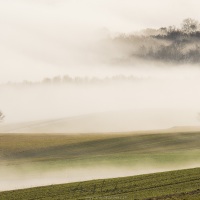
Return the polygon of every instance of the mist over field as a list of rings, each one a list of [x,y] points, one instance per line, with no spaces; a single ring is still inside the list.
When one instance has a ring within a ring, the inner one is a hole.
[[[99,179],[103,179],[119,177],[132,176],[136,175],[153,173],[181,169],[194,168],[199,166],[199,163],[190,163],[183,166],[179,165],[175,166],[159,166],[152,163],[151,164],[147,163],[148,167],[144,167],[145,162],[137,166],[112,166],[105,165],[107,166],[95,166],[95,165],[88,167],[70,167],[63,169],[45,170],[47,171],[37,170],[31,170],[31,166],[27,165],[18,167],[14,167],[0,168],[1,175],[0,186],[0,191],[6,191],[34,187],[50,185],[55,184],[62,184],[83,181]]]
[[[0,0],[0,22],[1,26],[0,37],[0,161],[0,190],[7,190],[44,185],[132,175],[177,169],[199,167],[199,162],[200,98],[200,22],[199,1],[195,0],[142,0],[138,1],[124,0],[24,0]]]

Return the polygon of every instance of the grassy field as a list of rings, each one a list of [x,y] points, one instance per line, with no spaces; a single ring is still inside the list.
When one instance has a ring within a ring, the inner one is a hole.
[[[77,165],[79,162],[83,165],[95,163],[102,164],[109,164],[109,163],[117,165],[127,164],[135,164],[141,162],[153,162],[165,165],[170,165],[178,163],[180,164],[186,162],[200,161],[200,133],[192,132],[194,133],[173,133],[151,134],[133,134],[129,133],[119,134],[102,134],[58,135],[47,135],[43,134],[39,135],[32,135],[0,134],[0,159],[8,164],[16,164],[29,163],[33,164],[42,163],[45,167],[45,164],[51,163],[51,166],[73,165]]]
[[[188,168],[200,167],[200,133],[196,132],[178,133],[153,133],[149,133],[94,134],[75,134],[71,135],[35,134],[0,134],[0,175],[0,191],[47,185],[82,181],[106,178],[131,176],[141,174]]]
[[[199,168],[185,170],[173,171],[151,174],[111,179],[97,180],[82,182],[73,183],[67,184],[55,185],[19,190],[3,192],[0,193],[0,200],[31,200],[35,199],[42,200],[54,200],[87,199],[128,199],[132,200],[136,199],[161,200],[173,199],[180,200],[200,200],[200,168]]]

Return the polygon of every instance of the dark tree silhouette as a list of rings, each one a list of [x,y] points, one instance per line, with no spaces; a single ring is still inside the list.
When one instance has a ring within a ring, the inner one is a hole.
[[[190,18],[186,18],[188,19],[183,20],[182,25],[182,31],[187,34],[189,34],[199,31],[199,22],[196,20]]]
[[[2,122],[5,117],[5,114],[4,116],[3,112],[0,111],[0,122]]]

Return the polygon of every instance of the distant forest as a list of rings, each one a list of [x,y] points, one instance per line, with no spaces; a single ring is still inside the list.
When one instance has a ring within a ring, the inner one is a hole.
[[[92,84],[100,84],[117,82],[124,81],[132,81],[130,82],[136,81],[140,81],[150,79],[150,77],[140,77],[131,75],[129,76],[122,75],[118,75],[107,77],[100,78],[98,77],[82,77],[80,76],[72,77],[68,75],[63,75],[65,76],[55,76],[51,78],[47,78],[47,77],[40,81],[36,82],[36,81],[34,82],[25,80],[22,82],[8,82],[5,84],[3,84],[9,86],[18,85],[22,85],[26,86],[31,85],[49,85],[54,84],[52,85],[59,84],[85,84],[83,85]]]
[[[131,34],[127,35],[125,34],[121,34],[111,40],[116,44],[120,44],[123,48],[124,47],[128,49],[128,58],[136,58],[148,60],[154,60],[166,62],[177,63],[200,63],[200,23],[196,20],[190,18],[183,20],[179,29],[177,26],[162,27],[158,29],[151,29],[149,28],[144,30],[137,34]]]

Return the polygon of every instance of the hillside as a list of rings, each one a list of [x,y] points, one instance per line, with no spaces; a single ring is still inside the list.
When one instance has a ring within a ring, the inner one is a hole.
[[[1,175],[0,184],[0,190],[7,190],[24,188],[45,185],[74,182],[104,178],[110,178],[127,176],[171,170],[200,167],[200,136],[199,132],[169,132],[163,130],[163,132],[140,132],[120,133],[104,134],[106,133],[92,134],[0,134],[0,156],[1,162],[0,171]]]
[[[33,199],[44,200],[88,199],[112,199],[151,200],[165,200],[169,199],[190,200],[199,200],[200,192],[200,168],[196,168],[194,169],[190,169],[177,171],[173,171],[129,177],[89,181],[58,185],[54,185],[43,187],[32,188],[28,189],[5,192],[0,192],[0,200],[29,200]]]
[[[154,130],[151,132],[155,132],[155,129],[159,129],[159,133],[162,129],[166,129],[178,124],[178,129],[173,129],[172,131],[184,132],[191,131],[200,131],[199,122],[195,118],[197,113],[193,112],[183,111],[179,111],[155,110],[149,110],[145,111],[141,110],[131,110],[129,111],[101,112],[63,118],[31,121],[22,122],[14,123],[4,123],[0,124],[0,133],[55,133],[53,134],[62,133],[94,133],[117,132],[129,132],[141,130]],[[188,124],[195,125],[193,126],[182,126]],[[167,130],[168,132],[171,130]]]

